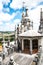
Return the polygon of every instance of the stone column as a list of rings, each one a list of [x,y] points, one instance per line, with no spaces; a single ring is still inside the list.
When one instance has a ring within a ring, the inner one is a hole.
[[[32,54],[32,39],[30,39],[30,54]]]
[[[22,40],[22,52],[24,50],[24,46],[23,39]]]
[[[41,39],[42,51],[43,53],[43,37],[41,37]]]
[[[10,43],[10,37],[8,35],[8,47]]]
[[[41,39],[38,39],[38,49],[39,51],[39,47],[41,44]]]
[[[4,35],[5,34],[1,34],[3,35],[3,44],[5,42]]]

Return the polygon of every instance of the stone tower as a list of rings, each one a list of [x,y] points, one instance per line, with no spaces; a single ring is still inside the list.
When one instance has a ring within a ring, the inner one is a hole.
[[[43,12],[41,7],[40,16],[40,22],[39,29],[39,33],[43,34]]]
[[[24,6],[24,2],[23,4],[23,9],[21,22],[21,31],[24,32],[30,29],[30,22],[31,22],[28,15],[28,8]],[[25,13],[24,11],[25,9]]]

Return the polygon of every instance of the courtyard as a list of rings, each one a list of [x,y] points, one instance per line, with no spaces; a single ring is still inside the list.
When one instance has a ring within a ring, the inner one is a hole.
[[[6,57],[3,61],[3,65],[8,65],[10,60],[10,57],[13,57],[14,61],[14,65],[32,65],[34,58],[35,54],[33,55],[31,55],[19,53],[14,52],[14,53]]]

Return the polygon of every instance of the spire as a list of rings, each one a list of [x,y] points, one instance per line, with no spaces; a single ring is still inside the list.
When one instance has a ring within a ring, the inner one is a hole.
[[[26,6],[26,12],[25,16],[28,16],[28,8]]]
[[[40,16],[40,20],[39,31],[42,35],[43,33],[43,12],[41,7]]]
[[[23,12],[25,7],[25,5],[24,7],[25,2],[23,2]]]
[[[41,9],[40,12],[41,10],[40,15],[40,21],[42,21],[42,7]]]
[[[25,2],[23,2],[23,7],[22,8],[23,10],[22,17],[26,16],[27,18],[28,14],[28,10],[27,5],[25,8],[25,4],[24,6]],[[25,10],[25,14],[24,16],[24,12]]]
[[[24,17],[24,15],[25,5],[24,7],[25,2],[23,2],[23,7],[22,5],[23,12],[22,13],[22,17]]]

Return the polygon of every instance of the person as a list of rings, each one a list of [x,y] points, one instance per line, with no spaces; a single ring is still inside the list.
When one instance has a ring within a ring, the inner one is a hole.
[[[39,62],[38,55],[36,55],[35,58],[34,63],[35,61],[35,65],[38,65],[38,60]]]
[[[18,39],[18,52],[22,51],[21,50],[20,41]]]
[[[3,51],[3,61],[5,58],[5,53]]]
[[[11,56],[10,60],[8,65],[14,65],[14,63],[13,56]]]

